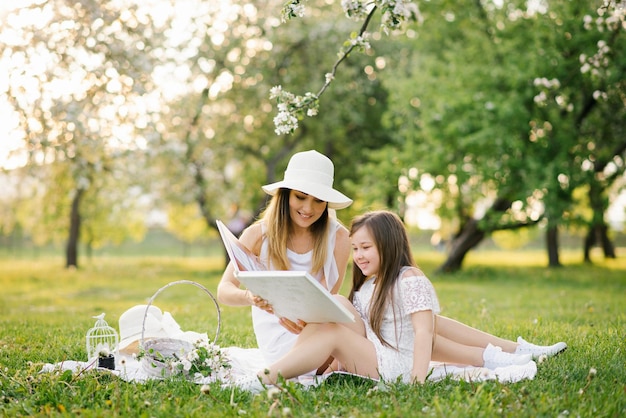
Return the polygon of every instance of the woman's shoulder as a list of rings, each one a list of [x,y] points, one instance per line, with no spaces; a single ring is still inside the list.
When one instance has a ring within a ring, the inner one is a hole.
[[[336,235],[338,238],[345,239],[349,239],[349,232],[347,228],[343,225],[341,223],[337,222],[336,231]]]
[[[254,223],[246,228],[242,233],[239,239],[245,246],[251,250],[256,254],[258,254],[260,247],[263,235],[263,227],[262,223]]]
[[[342,224],[336,224],[338,225],[335,231],[334,246],[335,250],[340,249],[347,251],[349,254],[350,248],[350,241],[349,232]]]

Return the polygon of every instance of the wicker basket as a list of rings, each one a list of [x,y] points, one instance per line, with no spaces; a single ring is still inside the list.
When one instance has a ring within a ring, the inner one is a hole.
[[[149,309],[156,297],[163,291],[172,286],[182,284],[189,284],[197,287],[204,291],[212,300],[217,312],[217,326],[215,336],[213,343],[218,339],[221,326],[221,313],[216,299],[210,291],[200,284],[196,282],[185,280],[172,282],[159,289],[150,299],[146,307],[142,324],[142,332],[139,346],[143,349],[144,353],[140,361],[143,371],[149,375],[155,377],[166,378],[172,376],[172,371],[163,359],[175,357],[182,358],[194,348],[193,344],[184,340],[168,338],[156,338],[144,340],[145,324]]]
[[[183,340],[160,338],[146,341],[143,345],[143,349],[145,350],[145,354],[141,359],[142,370],[151,376],[165,378],[169,377],[173,374],[167,363],[161,359],[167,358],[171,358],[175,356],[182,358],[186,356],[193,348],[193,344]]]

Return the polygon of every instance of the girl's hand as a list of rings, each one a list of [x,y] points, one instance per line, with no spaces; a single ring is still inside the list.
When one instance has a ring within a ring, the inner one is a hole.
[[[306,326],[306,322],[299,320],[296,322],[294,322],[284,317],[279,319],[279,323],[289,331],[292,333],[296,334],[300,334],[305,326]]]

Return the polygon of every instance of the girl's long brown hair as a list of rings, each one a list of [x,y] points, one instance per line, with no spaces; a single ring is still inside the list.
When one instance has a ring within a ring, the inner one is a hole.
[[[290,270],[291,267],[286,252],[289,237],[292,227],[289,208],[289,198],[291,189],[281,188],[273,196],[259,221],[265,223],[267,229],[265,233],[268,244],[268,256],[269,260],[264,260],[268,265],[273,265],[275,269],[282,270]],[[328,206],[322,215],[310,228],[314,239],[312,267],[311,273],[316,274],[323,269],[327,254],[327,249],[329,222]]]
[[[385,310],[388,304],[393,304],[393,287],[399,279],[401,269],[405,266],[417,267],[413,259],[407,232],[403,223],[397,215],[388,211],[374,211],[355,218],[351,224],[350,236],[363,227],[368,229],[380,256],[380,267],[375,279],[376,284],[369,308],[369,322],[372,329],[384,345],[391,346],[391,344],[382,337],[380,330]],[[359,290],[367,278],[353,261],[353,285],[348,298],[353,302],[355,292]]]

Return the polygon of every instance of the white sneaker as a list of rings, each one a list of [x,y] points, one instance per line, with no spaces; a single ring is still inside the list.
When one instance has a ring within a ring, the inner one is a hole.
[[[495,369],[493,373],[498,381],[502,383],[513,383],[518,382],[525,379],[532,379],[536,376],[537,370],[537,366],[535,362],[531,360],[527,363],[522,365],[512,365]]]
[[[262,383],[257,375],[253,374],[254,375],[247,375],[236,379],[232,384],[228,385],[230,387],[237,387],[242,390],[257,394],[265,390],[266,386]]]
[[[564,342],[559,342],[553,345],[547,346],[541,346],[530,343],[526,341],[520,336],[517,340],[518,344],[519,344],[515,352],[517,354],[531,354],[533,359],[537,359],[544,354],[547,358],[548,357],[554,356],[566,350],[568,345]]]
[[[501,347],[495,346],[488,344],[483,353],[484,367],[493,370],[499,367],[504,367],[512,365],[524,365],[532,360],[531,354],[516,354],[504,352],[502,351]]]

